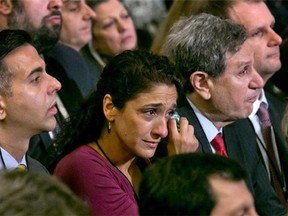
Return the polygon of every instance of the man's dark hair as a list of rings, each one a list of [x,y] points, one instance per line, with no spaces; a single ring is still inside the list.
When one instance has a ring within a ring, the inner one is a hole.
[[[160,159],[160,160],[146,169],[140,182],[139,195],[140,200],[139,205],[140,215],[209,215],[216,204],[217,200],[213,192],[213,189],[209,181],[210,178],[217,177],[224,180],[233,181],[237,182],[242,180],[246,180],[246,171],[234,160],[221,156],[213,154],[197,153],[191,153],[187,154],[182,154]]]
[[[10,71],[9,72],[9,68],[5,63],[5,58],[9,53],[18,48],[26,44],[30,44],[30,45],[34,46],[32,39],[28,33],[22,30],[12,30],[6,29],[8,30],[2,30],[0,33],[0,94],[7,95],[5,96],[10,96],[12,95],[11,88],[11,79],[12,75]]]

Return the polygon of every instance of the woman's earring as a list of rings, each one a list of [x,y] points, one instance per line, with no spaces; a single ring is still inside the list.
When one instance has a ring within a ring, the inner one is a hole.
[[[111,124],[112,123],[108,122],[107,130],[110,135],[111,132]]]

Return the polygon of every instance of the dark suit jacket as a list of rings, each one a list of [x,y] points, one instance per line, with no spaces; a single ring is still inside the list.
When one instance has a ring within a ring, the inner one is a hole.
[[[247,129],[253,127],[252,123],[247,119],[242,119],[244,120],[239,120],[223,128],[223,132],[225,143],[229,157],[234,159],[240,163],[247,171],[249,176],[247,184],[254,197],[255,202],[255,206],[259,215],[285,215],[286,210],[284,206],[281,205],[274,190],[271,185],[266,171],[264,165],[262,158],[259,151],[258,146],[255,135],[255,133],[249,133]]]
[[[30,139],[29,147],[28,151],[28,155],[36,159],[42,164],[49,170],[50,163],[47,156],[52,154],[56,156],[55,157],[57,156],[57,152],[56,149],[53,149],[53,142],[48,133],[49,132],[43,132],[43,133],[35,135]],[[50,155],[49,158],[51,161]]]
[[[269,109],[268,109],[270,117],[271,122],[273,127],[276,140],[276,144],[278,149],[279,156],[282,170],[283,171],[286,185],[288,188],[288,145],[282,132],[281,127],[281,122],[285,112],[286,104],[285,102],[280,100],[269,92],[265,91],[266,96],[269,104]],[[288,194],[286,194],[286,197],[288,197]]]
[[[62,83],[64,78],[66,83],[67,78],[74,83],[80,92],[82,97],[88,95],[92,91],[96,89],[96,85],[99,79],[101,73],[99,69],[91,64],[91,62],[82,57],[80,53],[73,49],[69,47],[59,43],[54,46],[54,48],[44,55],[45,61],[47,65],[47,72],[56,78]],[[61,88],[68,88],[66,85]],[[72,96],[70,91],[70,97]]]
[[[80,50],[82,56],[90,62],[93,66],[94,67],[98,69],[100,71],[104,70],[103,69],[99,62],[96,60],[90,51],[88,44],[84,46],[81,50],[81,52]]]
[[[29,172],[45,173],[48,174],[50,173],[48,171],[41,163],[27,155],[27,164]]]
[[[223,129],[223,135],[228,157],[234,159],[240,163],[247,172],[249,176],[247,180],[247,185],[254,197],[257,211],[260,215],[283,215],[286,213],[286,209],[281,205],[270,183],[265,169],[261,159],[260,158],[256,141],[255,135],[247,135],[246,128],[250,126],[251,128],[251,123],[244,119],[231,124]],[[194,128],[194,133],[199,142],[199,151],[206,153],[213,153],[209,142],[199,121],[190,105],[186,99],[187,98],[181,98],[178,103],[178,112],[181,116],[185,116]]]

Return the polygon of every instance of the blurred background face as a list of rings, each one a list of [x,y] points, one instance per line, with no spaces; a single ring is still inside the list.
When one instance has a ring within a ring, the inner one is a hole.
[[[282,42],[281,38],[273,29],[275,22],[275,20],[268,8],[264,2],[253,3],[240,1],[232,7],[229,12],[229,17],[237,23],[244,25],[248,33],[249,39],[254,48],[255,55],[254,57],[255,61],[254,65],[257,72],[261,75],[265,82],[277,71],[280,69],[281,65],[279,47]]]
[[[96,16],[95,12],[87,5],[85,0],[63,0],[62,15],[63,21],[60,38],[60,41],[65,44],[72,47],[78,51],[91,40],[92,36],[91,32],[92,18],[95,18]]]
[[[240,215],[253,216],[257,216],[254,204],[254,200],[244,181],[245,180],[237,181],[233,181],[222,179],[216,176],[217,177],[211,177],[209,181],[213,189],[212,189],[217,201],[216,205],[211,212],[211,216],[215,216],[219,215],[223,216]],[[237,194],[237,196],[234,195]]]
[[[93,25],[93,46],[96,51],[100,54],[110,56],[114,56],[126,50],[131,50],[136,49],[137,45],[137,39],[136,32],[133,21],[128,12],[125,8],[122,3],[117,0],[109,0],[98,5],[94,9],[94,13],[95,11],[97,15],[94,20],[95,22]]]
[[[60,9],[62,6],[62,0],[19,0],[13,2],[13,11],[8,18],[8,27],[11,29],[22,29],[28,32],[34,40],[37,50],[41,53],[48,51],[52,47],[54,46],[59,39],[62,21]]]

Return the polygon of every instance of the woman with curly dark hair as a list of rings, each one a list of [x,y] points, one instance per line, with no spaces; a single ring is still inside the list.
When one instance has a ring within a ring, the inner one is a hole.
[[[153,156],[160,141],[169,134],[168,150],[170,154],[197,150],[198,142],[194,136],[194,129],[188,122],[186,118],[181,118],[178,129],[175,120],[168,121],[176,109],[176,102],[180,88],[180,83],[176,75],[174,66],[164,57],[153,55],[148,52],[139,50],[137,51],[127,51],[113,58],[105,67],[95,92],[91,94],[75,114],[70,116],[69,120],[62,130],[57,142],[60,148],[64,148],[62,159],[58,163],[55,169],[54,174],[67,184],[77,194],[88,202],[94,215],[138,215],[137,196],[138,185],[141,177],[140,163],[146,165],[150,163],[149,159]]]

